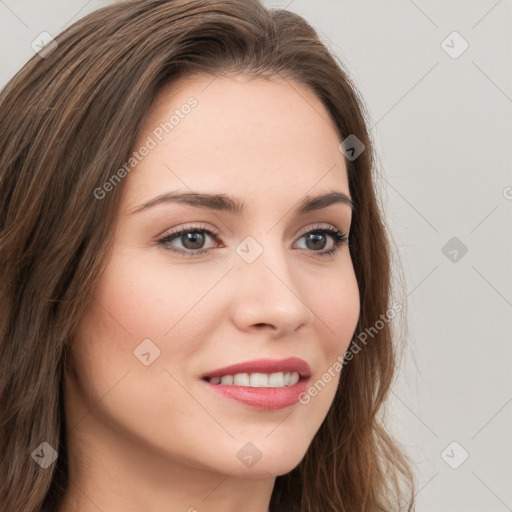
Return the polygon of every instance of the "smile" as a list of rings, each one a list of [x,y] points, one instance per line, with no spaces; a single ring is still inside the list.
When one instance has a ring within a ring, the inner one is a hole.
[[[298,372],[278,372],[276,373],[240,373],[233,375],[228,375],[206,378],[211,384],[222,385],[230,385],[243,386],[255,388],[263,387],[268,388],[279,388],[292,386],[298,382],[300,377]]]

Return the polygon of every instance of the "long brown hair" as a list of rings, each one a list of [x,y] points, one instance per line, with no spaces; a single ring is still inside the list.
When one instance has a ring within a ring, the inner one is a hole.
[[[330,53],[304,18],[284,10],[267,10],[258,0],[134,0],[119,2],[91,13],[63,32],[45,55],[35,55],[0,93],[0,323],[0,501],[2,510],[32,512],[57,509],[68,484],[68,476],[62,383],[67,351],[81,314],[104,267],[112,242],[114,221],[123,181],[100,200],[94,195],[129,158],[143,120],[161,86],[192,72],[231,76],[241,73],[256,77],[280,76],[308,86],[322,101],[339,131],[340,142],[353,133],[366,147],[356,159],[347,159],[349,187],[355,206],[351,227],[350,248],[361,298],[360,317],[352,344],[357,343],[358,335],[375,326],[391,305],[391,253],[375,185],[375,156],[366,125],[366,108],[340,61]],[[382,325],[344,367],[332,406],[299,466],[276,479],[270,503],[271,512],[385,512],[414,509],[414,480],[408,459],[384,427],[380,413],[392,382],[398,350],[388,321]],[[30,455],[43,441],[59,449],[56,463],[43,470]]]

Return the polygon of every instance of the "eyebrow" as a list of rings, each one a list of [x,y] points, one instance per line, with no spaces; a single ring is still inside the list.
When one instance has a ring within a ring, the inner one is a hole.
[[[239,199],[225,194],[212,194],[193,192],[167,192],[156,197],[130,210],[130,215],[146,210],[160,204],[167,203],[179,203],[201,208],[223,211],[239,215],[245,212],[247,205]],[[303,215],[312,211],[319,210],[339,203],[347,205],[354,211],[354,203],[350,197],[344,193],[339,191],[332,191],[314,197],[306,196],[299,204],[295,212],[298,215]]]

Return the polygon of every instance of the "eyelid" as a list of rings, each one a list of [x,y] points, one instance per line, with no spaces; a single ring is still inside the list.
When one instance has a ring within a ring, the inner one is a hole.
[[[325,229],[332,229],[341,232],[347,236],[348,236],[348,233],[344,231],[344,230],[337,227],[336,225],[328,223],[318,223],[311,226],[309,226],[298,232],[301,234],[297,237],[299,238],[312,231],[320,230]]]
[[[157,237],[157,239],[166,238],[166,237],[176,235],[182,232],[195,231],[204,231],[209,233],[217,237],[220,236],[220,232],[214,228],[208,226],[203,223],[196,225],[185,225],[177,228],[173,230],[164,232],[164,234]],[[308,226],[299,231],[298,239],[299,238],[312,231],[329,228],[343,233],[348,237],[348,231],[345,231],[333,224],[327,223],[316,223],[316,224]]]
[[[157,237],[158,240],[172,236],[176,236],[184,232],[199,231],[203,231],[216,237],[220,237],[220,232],[214,228],[208,226],[202,223],[198,224],[186,225],[166,231],[163,235]]]

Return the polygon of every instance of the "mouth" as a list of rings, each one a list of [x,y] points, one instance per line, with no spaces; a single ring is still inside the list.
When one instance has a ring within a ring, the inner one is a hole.
[[[300,394],[306,390],[308,381],[311,375],[310,366],[303,360],[296,357],[283,360],[277,360],[263,359],[237,364],[211,371],[200,378],[207,384],[208,388],[226,398],[233,399],[253,407],[265,410],[274,410],[294,405],[298,402]]]
[[[212,377],[205,377],[204,380],[215,385],[232,385],[256,388],[262,387],[267,388],[279,388],[291,386],[303,379],[298,372],[277,372],[272,374],[260,373],[240,373],[233,375],[228,375]]]
[[[213,370],[202,376],[202,379],[216,385],[233,385],[251,387],[286,387],[291,386],[302,380],[309,378],[311,374],[311,370],[309,364],[300,358],[292,357],[284,360],[261,359],[240,363]]]

